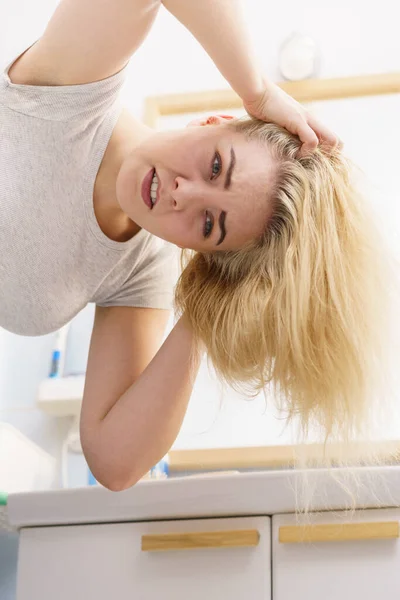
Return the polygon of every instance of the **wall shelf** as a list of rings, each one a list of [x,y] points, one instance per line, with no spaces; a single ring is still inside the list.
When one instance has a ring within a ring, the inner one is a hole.
[[[61,417],[66,416],[75,416],[80,414],[82,400],[84,388],[85,375],[63,377],[49,378],[41,382],[37,394],[36,403],[39,408],[48,414]]]

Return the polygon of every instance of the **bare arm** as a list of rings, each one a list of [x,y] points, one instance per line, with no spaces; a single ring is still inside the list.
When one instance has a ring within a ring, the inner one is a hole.
[[[33,85],[60,85],[85,83],[105,78],[121,69],[144,40],[155,18],[161,4],[161,0],[61,0],[42,38],[19,59],[10,70],[10,78],[15,83],[27,83]],[[298,136],[303,143],[302,152],[313,150],[321,140],[330,146],[337,146],[341,141],[308,111],[261,73],[240,9],[242,0],[163,0],[167,9],[188,28],[204,47],[222,74],[241,98],[248,112],[259,119],[279,124]]]
[[[72,85],[103,79],[119,71],[142,43],[150,30],[161,4],[161,0],[61,0],[48,24],[42,37],[12,68],[9,75],[14,83],[29,83],[35,85]],[[165,7],[193,33],[235,91],[244,99],[252,99],[258,95],[264,84],[254,54],[248,33],[243,23],[239,0],[164,0]]]
[[[244,23],[243,9],[246,0],[163,0],[163,4],[198,40],[232,88],[242,99],[250,101],[259,96],[265,86],[265,80],[256,56],[249,32]]]
[[[159,310],[122,307],[97,308],[89,355],[81,417],[81,437],[84,454],[93,473],[100,483],[115,491],[121,490],[133,485],[170,449],[180,429],[200,363],[201,355],[194,348],[192,331],[182,317],[157,352],[164,329],[168,312]]]
[[[15,63],[10,71],[11,80],[15,83],[25,83],[33,85],[73,85],[87,83],[103,79],[114,74],[123,68],[148,34],[161,4],[161,0],[60,0],[41,38]]]

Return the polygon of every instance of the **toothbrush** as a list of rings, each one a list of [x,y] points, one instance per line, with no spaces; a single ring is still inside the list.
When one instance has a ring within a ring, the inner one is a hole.
[[[57,331],[55,347],[54,347],[52,355],[51,366],[49,376],[51,378],[57,377],[61,375],[63,371],[65,355],[66,341],[69,328],[69,322]]]

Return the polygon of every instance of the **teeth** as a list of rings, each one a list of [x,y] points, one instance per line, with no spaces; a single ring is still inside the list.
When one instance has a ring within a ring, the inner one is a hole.
[[[155,172],[152,180],[150,194],[151,199],[153,206],[156,201],[157,197],[157,193],[158,185],[159,184],[158,179],[156,174]]]

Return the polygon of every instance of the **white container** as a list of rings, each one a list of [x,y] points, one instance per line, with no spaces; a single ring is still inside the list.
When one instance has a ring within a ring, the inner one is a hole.
[[[85,380],[85,375],[80,375],[76,376],[72,376],[51,378],[47,378],[40,383],[37,394],[36,400],[36,404],[38,408],[51,415],[60,417],[69,416],[79,416],[81,409]]]
[[[37,490],[54,489],[56,481],[56,459],[53,457],[22,434],[19,430],[7,423],[0,422],[0,490],[8,493],[12,493]]]

